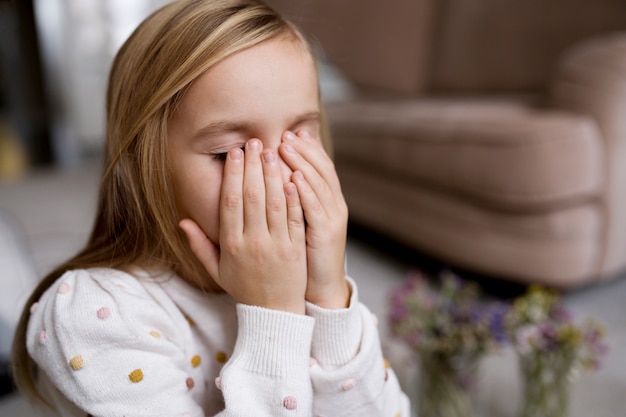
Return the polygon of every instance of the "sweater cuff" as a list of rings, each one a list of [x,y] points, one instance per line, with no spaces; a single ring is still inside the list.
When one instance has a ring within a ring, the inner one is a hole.
[[[350,278],[346,276],[351,288],[351,296],[348,308],[340,309],[326,309],[311,303],[306,303],[306,313],[315,319],[315,325],[311,350],[313,358],[315,358],[320,366],[325,368],[343,366],[356,356],[360,348],[362,335],[362,321],[358,307],[358,293],[356,283]]]
[[[298,369],[308,369],[310,358],[310,349],[314,323],[312,317],[255,306],[237,304],[238,322],[238,337],[231,361],[246,370],[255,373],[276,377],[283,377],[291,374]]]

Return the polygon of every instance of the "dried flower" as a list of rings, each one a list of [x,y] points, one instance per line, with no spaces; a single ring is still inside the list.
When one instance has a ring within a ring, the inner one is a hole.
[[[463,280],[447,270],[439,275],[441,286],[435,289],[419,271],[412,271],[405,282],[393,290],[390,297],[389,318],[393,334],[403,340],[414,350],[419,353],[434,353],[451,356],[478,356],[508,341],[505,323],[509,308],[505,303],[486,300],[475,283]]]
[[[608,351],[608,347],[604,341],[605,327],[593,319],[588,319],[581,324],[576,324],[572,316],[563,305],[559,296],[554,292],[538,286],[530,286],[526,294],[515,300],[506,320],[509,334],[513,345],[520,355],[524,357],[535,355],[545,355],[553,352],[569,363],[569,367],[573,374],[579,370],[594,370],[598,368],[600,363],[600,357]]]

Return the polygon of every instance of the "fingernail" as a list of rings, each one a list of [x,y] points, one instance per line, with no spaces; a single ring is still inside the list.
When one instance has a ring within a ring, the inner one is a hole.
[[[297,139],[296,135],[292,132],[291,131],[287,131],[284,136],[285,136],[285,139],[291,141],[295,141]]]
[[[302,138],[309,138],[313,137],[309,134],[309,132],[304,129],[301,129],[296,132],[296,136]]]
[[[295,151],[294,147],[290,144],[285,144],[285,149],[287,152],[294,153]]]
[[[287,195],[292,196],[296,194],[296,188],[295,184],[291,183],[286,183],[285,186],[285,191]]]
[[[263,156],[264,162],[269,163],[271,163],[275,161],[275,156],[273,151],[271,150],[266,150],[263,154]]]
[[[235,160],[239,160],[242,159],[243,155],[243,151],[241,149],[237,148],[230,150],[230,155],[231,159]]]
[[[297,171],[293,174],[295,180],[298,181],[303,181],[304,179],[304,177],[302,173],[303,172]]]
[[[247,142],[247,148],[251,150],[260,150],[261,148],[261,142],[257,139],[252,139]]]

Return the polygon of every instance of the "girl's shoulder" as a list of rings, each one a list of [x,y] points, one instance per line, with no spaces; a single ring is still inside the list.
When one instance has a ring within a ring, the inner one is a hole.
[[[69,270],[59,277],[30,308],[30,317],[27,331],[29,350],[36,348],[37,343],[42,344],[53,328],[57,335],[63,334],[63,340],[79,339],[86,334],[92,334],[97,328],[100,335],[105,338],[126,333],[130,338],[135,337],[137,330],[149,327],[157,323],[167,332],[178,333],[175,329],[179,324],[172,321],[171,301],[160,292],[155,297],[155,282],[139,275],[109,268],[92,268],[86,269]],[[144,332],[147,334],[153,329],[149,329]]]
[[[85,411],[100,406],[106,408],[92,414],[104,415],[119,405],[119,415],[123,414],[123,406],[135,405],[146,410],[154,404],[154,396],[140,394],[132,388],[145,378],[140,387],[142,393],[152,390],[167,401],[185,385],[186,372],[193,368],[189,352],[197,352],[197,342],[193,339],[189,324],[167,293],[160,289],[159,275],[143,275],[105,268],[69,270],[55,281],[32,308],[26,335],[27,351],[50,383],[61,391],[52,390],[54,398],[61,394]],[[94,403],[93,397],[101,400]]]
[[[130,297],[146,298],[151,299],[150,291],[147,287],[157,282],[156,278],[149,278],[144,271],[129,272],[112,268],[100,267],[94,268],[69,270],[62,274],[44,293],[36,305],[44,303],[51,300],[74,299],[78,297],[82,300],[81,306],[98,298],[107,297],[125,298]]]

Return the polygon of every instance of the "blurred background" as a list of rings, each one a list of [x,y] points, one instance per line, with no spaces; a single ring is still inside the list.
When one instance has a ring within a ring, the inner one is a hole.
[[[364,284],[363,297],[376,313],[384,316],[386,287],[402,281],[407,267],[418,263],[426,268],[450,267],[495,288],[522,288],[534,282],[567,291],[574,309],[594,314],[609,323],[613,345],[626,346],[623,299],[626,289],[626,0],[267,0],[307,33],[320,57],[320,81],[335,145],[334,157],[350,212],[348,264]],[[89,231],[95,203],[105,126],[104,98],[109,68],[115,52],[141,20],[168,0],[0,0],[0,329],[0,358],[6,358],[21,305],[37,279],[82,246]],[[606,372],[579,391],[578,415],[617,416],[626,383],[626,352],[614,351]],[[509,359],[492,366],[490,384],[496,392],[504,379],[497,369],[510,369]],[[508,392],[491,398],[498,415],[507,415]]]
[[[0,115],[2,126],[2,159],[0,170],[4,176],[14,175],[30,167],[53,165],[63,167],[74,166],[101,152],[104,134],[104,98],[109,68],[114,54],[131,32],[146,15],[167,1],[161,0],[105,0],[31,0],[9,1],[0,1]]]

